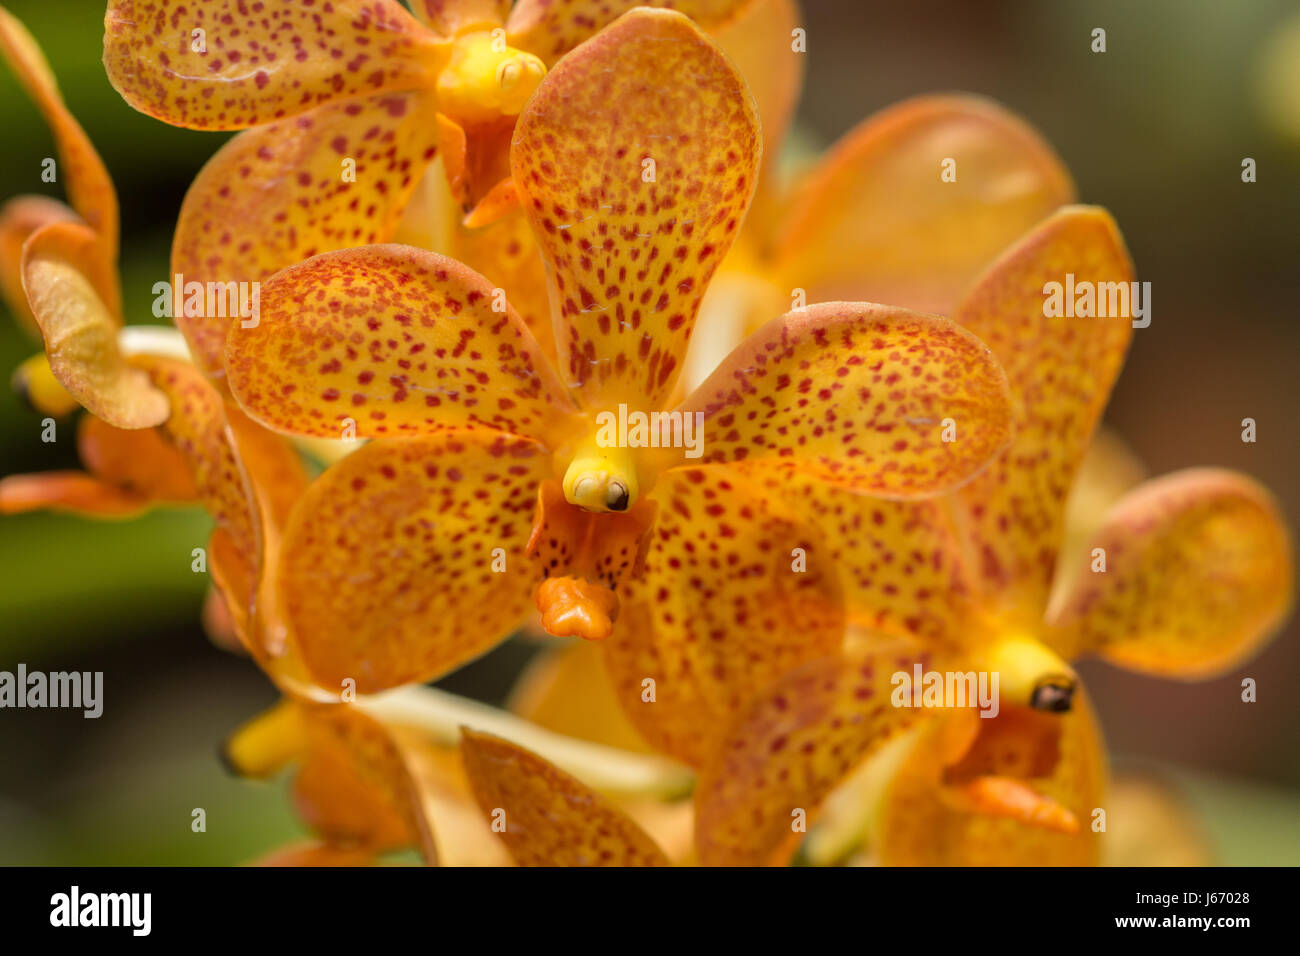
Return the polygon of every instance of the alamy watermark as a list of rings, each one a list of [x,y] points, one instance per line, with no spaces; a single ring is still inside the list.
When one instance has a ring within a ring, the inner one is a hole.
[[[899,670],[890,677],[894,689],[891,695],[891,702],[894,707],[941,708],[979,707],[981,718],[993,718],[999,714],[999,674],[995,671],[942,672],[925,671],[918,662],[911,673]]]
[[[1044,300],[1043,313],[1047,318],[1064,317],[1122,317],[1132,319],[1132,328],[1147,328],[1151,320],[1151,282],[1094,282],[1086,280],[1076,282],[1073,273],[1067,273],[1064,282],[1049,281],[1043,285]]]
[[[685,457],[691,459],[700,458],[702,452],[704,412],[657,412],[629,411],[626,404],[619,403],[617,415],[614,411],[602,411],[596,417],[597,427],[596,442],[599,447],[640,448],[683,448]]]
[[[242,328],[256,328],[260,321],[260,282],[227,281],[186,282],[183,274],[176,273],[171,282],[159,281],[151,288],[155,298],[152,309],[156,318],[231,318],[240,317]]]
[[[19,663],[16,672],[0,671],[0,708],[60,708],[83,709],[83,718],[98,719],[103,712],[103,672],[54,672],[28,671],[25,664]]]

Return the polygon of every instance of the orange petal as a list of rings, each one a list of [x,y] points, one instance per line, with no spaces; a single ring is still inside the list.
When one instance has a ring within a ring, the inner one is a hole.
[[[227,350],[227,373],[231,390],[249,415],[271,429],[338,439],[350,421],[357,437],[428,433],[444,426],[479,425],[523,435],[543,436],[570,402],[525,326],[486,280],[452,260],[406,246],[374,246],[321,255],[277,274],[261,290],[261,321],[251,329],[233,324]]]
[[[754,694],[799,664],[837,652],[844,635],[844,620],[834,567],[828,563],[828,546],[797,523],[789,506],[728,469],[705,469],[666,474],[654,493],[661,506],[643,576],[622,588],[624,610],[610,640],[606,660],[620,703],[639,731],[657,748],[697,767],[705,763],[731,719]],[[654,681],[649,700],[647,680]]]
[[[818,166],[803,187],[789,198],[786,222],[772,255],[783,284],[804,289],[809,301],[843,299],[882,302],[948,315],[966,288],[999,253],[1054,210],[1073,199],[1073,184],[1056,154],[1028,125],[990,100],[970,95],[923,96],[894,106],[865,121],[846,136]],[[942,181],[943,162],[955,159],[956,182]]]
[[[1009,441],[1011,411],[1005,375],[981,341],[946,319],[861,303],[825,303],[787,314],[750,336],[683,402],[682,411],[704,414],[703,462],[742,462],[788,469],[860,492],[902,499],[943,492],[966,481]]]
[[[128,517],[146,510],[151,502],[136,494],[82,472],[72,471],[56,471],[30,474],[10,475],[0,480],[0,514],[15,514],[47,509],[94,517]]]
[[[330,468],[308,488],[284,536],[280,588],[285,616],[313,676],[326,688],[336,688],[351,677],[364,693],[438,676],[493,647],[525,617],[535,577],[524,554],[538,482],[549,474],[550,458],[534,443],[484,430],[369,444]]]
[[[18,196],[0,205],[0,295],[5,305],[26,331],[39,336],[39,329],[22,286],[21,264],[22,248],[28,237],[38,229],[50,223],[76,220],[76,213],[62,202],[43,196]]]
[[[1049,616],[1057,644],[1069,654],[1096,652],[1122,667],[1163,676],[1193,679],[1218,675],[1253,655],[1286,619],[1294,600],[1293,548],[1288,528],[1271,494],[1246,476],[1220,469],[1188,469],[1144,483],[1117,504],[1088,548],[1105,550],[1105,572],[1093,572],[1094,561],[1084,566]]]
[[[91,415],[82,415],[78,423],[77,446],[80,459],[90,473],[149,502],[187,502],[197,500],[199,496],[188,462],[182,453],[155,429],[124,430],[116,428]]]
[[[95,234],[97,262],[107,274],[103,293],[110,310],[117,314],[121,307],[116,275],[111,272],[117,256],[119,216],[116,194],[107,170],[85,133],[64,104],[55,79],[39,47],[23,25],[4,9],[0,7],[0,52],[44,117],[53,135],[60,162],[59,179],[64,183],[70,204]]]
[[[701,861],[706,865],[780,865],[786,863],[803,836],[802,825],[810,822],[830,792],[888,739],[925,715],[925,710],[891,705],[891,676],[897,671],[911,672],[916,663],[926,668],[929,659],[900,645],[892,646],[859,647],[841,658],[827,658],[801,666],[753,699],[727,731],[725,740],[701,776],[696,792],[697,838]]]
[[[505,829],[497,831],[520,866],[666,866],[670,863],[652,839],[621,811],[591,789],[533,753],[503,739],[464,728],[461,745],[466,770],[479,806],[490,819],[503,821]]]
[[[1014,443],[982,474],[960,491],[983,588],[1015,603],[1036,621],[1045,605],[1057,555],[1063,537],[1066,498],[1119,371],[1132,334],[1130,317],[1047,317],[1045,287],[1050,281],[1065,284],[1070,273],[1077,283],[1127,283],[1133,279],[1132,267],[1115,223],[1105,211],[1091,207],[1071,207],[1055,214],[998,259],[960,306],[953,317],[987,344],[1005,368],[1014,400]]]
[[[538,55],[549,65],[625,13],[635,7],[667,8],[679,11],[704,28],[710,30],[723,27],[742,15],[754,0],[563,0],[557,3],[552,0],[519,0],[512,9],[507,24],[510,44]]]
[[[24,248],[22,269],[28,300],[42,332],[52,373],[86,410],[119,428],[134,429],[158,425],[168,416],[168,402],[140,370],[128,366],[116,342],[121,320],[106,305],[94,280],[96,235],[79,223],[64,222],[47,225],[31,236]]]
[[[416,89],[432,84],[440,58],[439,41],[395,0],[338,0],[320,5],[294,4],[278,6],[271,22],[262,6],[242,0],[195,0],[176,8],[167,0],[110,0],[105,17],[104,63],[110,81],[131,107],[172,125],[196,129],[240,129],[292,116],[323,103],[375,93]]]
[[[402,749],[386,727],[349,704],[304,705],[306,754],[294,783],[295,808],[315,830],[335,842],[354,842],[377,851],[418,845],[428,853],[434,844],[424,816],[417,786]]]
[[[256,282],[318,253],[389,240],[395,232],[407,202],[435,151],[437,141],[431,93],[385,93],[320,106],[304,114],[244,132],[230,140],[202,169],[187,194],[179,218],[172,256],[172,271],[187,282]],[[191,316],[179,301],[174,303],[175,320],[206,368],[220,369],[233,307]]]
[[[734,239],[753,192],[761,149],[757,115],[743,81],[716,45],[680,14],[642,9],[632,12],[566,57],[544,80],[517,123],[512,156],[514,180],[552,273],[552,297],[562,372],[592,407],[625,401],[637,407],[658,408],[677,378],[702,296],[715,269]]]
[[[415,0],[411,3],[412,13],[441,36],[454,37],[457,33],[475,28],[489,30],[503,25],[509,12],[512,0]]]
[[[1095,808],[1105,808],[1105,757],[1099,730],[1084,692],[1077,690],[1068,714],[1032,714],[1030,720],[1055,722],[1059,729],[1054,741],[1054,759],[1048,772],[1024,779],[977,777],[976,791],[1001,789],[1003,799],[985,805],[998,813],[976,812],[978,802],[954,797],[944,779],[948,762],[943,734],[956,715],[946,716],[926,727],[886,791],[878,819],[875,846],[881,862],[887,865],[959,866],[991,866],[1096,865],[1103,840],[1093,829]],[[1023,723],[1025,709],[1005,706],[997,718],[975,718],[982,732],[973,751],[982,751],[982,767],[986,772],[1023,773],[1026,769],[1042,771],[1042,764],[1031,752],[1042,744],[1033,733],[999,732],[990,728],[1006,720]],[[1066,813],[1076,824],[1067,830],[1026,822],[1008,814],[1013,807],[1007,796],[1020,797],[1025,812],[1045,814],[1045,823],[1062,822]]]

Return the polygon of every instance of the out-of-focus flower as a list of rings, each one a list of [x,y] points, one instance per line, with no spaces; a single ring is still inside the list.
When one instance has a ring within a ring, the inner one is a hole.
[[[541,85],[517,124],[513,176],[550,268],[562,350],[557,372],[497,289],[456,262],[408,247],[383,246],[325,254],[279,273],[264,285],[260,325],[230,330],[226,367],[231,391],[254,419],[275,430],[333,438],[345,427],[375,439],[313,482],[285,532],[278,591],[283,617],[316,681],[327,688],[352,677],[363,692],[434,677],[489,649],[523,621],[532,591],[545,628],[555,634],[607,638],[622,601],[631,607],[610,648],[622,699],[654,744],[687,761],[702,761],[713,728],[754,690],[801,660],[839,646],[843,631],[829,563],[798,560],[822,547],[788,518],[791,504],[763,490],[758,476],[796,471],[817,483],[901,499],[934,494],[966,481],[1009,439],[1006,378],[980,342],[948,321],[878,306],[832,303],[785,315],[747,340],[670,416],[658,411],[673,388],[702,293],[745,215],[758,162],[758,129],[742,80],[711,41],[680,13],[637,9],[564,58]],[[676,440],[630,442],[615,423],[652,413],[679,421]],[[662,675],[654,707],[639,706],[647,675]],[[960,442],[941,440],[945,418],[964,423]],[[686,428],[696,429],[698,458],[688,456]]]
[[[456,746],[464,726],[517,741],[544,753],[603,795],[596,800],[625,808],[661,827],[670,800],[683,812],[672,813],[673,827],[689,822],[689,804],[681,804],[693,780],[688,770],[658,756],[627,753],[554,734],[482,705],[428,688],[410,687],[344,704],[299,696],[289,697],[236,731],[223,746],[223,759],[234,772],[248,778],[269,778],[291,763],[297,766],[293,787],[295,808],[319,839],[275,852],[260,862],[284,865],[349,865],[372,862],[385,853],[415,847],[431,865],[496,865],[509,862],[504,850],[475,806],[465,765]]]
[[[439,153],[457,213],[471,227],[486,225],[514,209],[517,197],[510,178],[508,148],[516,118],[550,64],[636,4],[633,0],[584,0],[559,4],[536,0],[416,0],[413,15],[395,0],[339,0],[319,6],[276,0],[256,4],[222,0],[109,0],[105,20],[105,64],[110,80],[131,106],[173,125],[208,130],[247,129],[220,150],[197,178],[183,206],[173,250],[173,272],[204,281],[256,281],[316,253],[390,240],[435,153]],[[502,263],[502,272],[521,267],[540,280],[534,248],[519,249],[520,222],[485,238],[479,267]],[[219,372],[227,325],[204,316],[176,316],[201,366]],[[678,8],[708,27],[720,27],[740,16],[753,0],[675,0],[650,4]],[[528,320],[546,323],[546,315],[529,313]]]
[[[865,611],[857,621],[877,633],[842,657],[805,665],[758,696],[733,725],[696,791],[701,859],[708,863],[779,862],[800,840],[791,815],[812,814],[851,771],[903,729],[927,717],[888,783],[874,848],[885,863],[1086,863],[1099,858],[1098,821],[1105,767],[1097,729],[1067,660],[1089,653],[1141,672],[1191,680],[1222,672],[1253,653],[1287,616],[1294,590],[1290,534],[1270,495],[1246,476],[1216,469],[1191,469],[1143,483],[1114,505],[1088,545],[1088,561],[1051,597],[1069,490],[1133,334],[1129,314],[1048,319],[1044,305],[1045,282],[1129,283],[1134,277],[1114,222],[1100,209],[1069,208],[1050,217],[995,263],[953,313],[958,322],[987,341],[1008,372],[1015,398],[1015,440],[988,469],[958,491],[931,502],[872,503],[833,491],[800,496],[832,531],[850,605]],[[919,666],[923,673],[999,675],[1000,713],[984,719],[973,709],[931,710],[898,700],[899,676]],[[855,527],[874,528],[872,536],[853,536]]]

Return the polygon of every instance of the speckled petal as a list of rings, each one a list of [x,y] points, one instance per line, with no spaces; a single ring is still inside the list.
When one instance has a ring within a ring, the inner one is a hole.
[[[838,572],[850,623],[877,633],[925,639],[927,646],[956,648],[955,642],[966,636],[975,610],[974,579],[964,562],[959,535],[942,501],[890,501],[836,487],[793,470],[764,475],[765,483],[807,522],[819,530],[827,544],[829,566]]]
[[[986,346],[949,320],[864,303],[825,303],[787,314],[750,336],[683,402],[682,411],[704,414],[703,463],[735,462],[787,469],[864,493],[893,498],[907,498],[952,490],[982,468],[1008,442],[1011,412],[1006,377]]]
[[[250,0],[110,0],[105,17],[104,63],[110,82],[133,108],[168,123],[194,129],[240,129],[296,115],[321,104],[367,94],[416,89],[432,84],[440,58],[439,41],[395,0],[333,0],[319,4],[254,2]]]
[[[391,240],[412,192],[436,150],[432,93],[413,92],[379,94],[321,106],[308,112],[241,133],[229,141],[203,168],[184,198],[172,252],[172,274],[185,276],[185,282],[256,282],[318,253]],[[221,309],[208,316],[206,304],[196,316],[174,303],[175,321],[207,369],[221,369],[231,310]]]
[[[970,95],[923,96],[891,107],[865,121],[841,140],[788,201],[786,220],[773,251],[774,270],[788,289],[803,288],[809,302],[839,299],[883,302],[947,316],[975,278],[1009,245],[1053,211],[1073,199],[1073,185],[1059,158],[1029,125],[990,100]],[[943,162],[955,160],[955,182],[943,181]]]
[[[24,247],[22,268],[27,297],[43,335],[51,370],[62,385],[91,413],[117,427],[131,429],[155,426],[166,420],[169,406],[164,395],[150,383],[146,374],[128,365],[118,346],[117,335],[121,322],[102,297],[103,282],[95,282],[100,257],[95,234],[81,223],[61,222],[47,225],[31,236]]]
[[[911,673],[915,664],[928,665],[928,658],[905,648],[878,644],[803,665],[754,698],[729,728],[722,746],[703,772],[696,789],[697,841],[701,862],[707,865],[781,865],[787,862],[803,836],[801,825],[810,824],[829,793],[887,740],[925,715],[923,709],[891,705],[891,677],[897,670]]]
[[[517,864],[524,866],[666,866],[670,863],[652,839],[621,811],[591,789],[537,755],[503,739],[464,728],[461,745],[465,768],[479,806],[490,819],[503,819],[505,830],[498,832]]]
[[[1120,234],[1108,213],[1095,207],[1071,207],[1056,213],[1008,251],[993,265],[955,312],[954,319],[983,340],[1006,369],[1014,400],[1014,442],[988,469],[960,491],[981,586],[997,601],[1017,606],[1036,618],[1045,606],[1064,527],[1067,495],[1121,367],[1132,333],[1131,317],[1045,317],[1046,283],[1093,283],[1129,283],[1134,273]]]
[[[707,30],[725,26],[743,14],[754,0],[518,0],[506,24],[511,45],[538,55],[549,65],[619,17],[635,7],[667,8],[680,11]]]
[[[789,504],[727,468],[669,472],[654,490],[660,507],[643,576],[621,588],[623,607],[605,658],[619,702],[640,732],[659,749],[695,766],[704,765],[730,721],[755,693],[798,665],[837,652],[844,635],[844,617],[835,568],[829,561],[829,544],[797,523]],[[647,680],[654,681],[648,701]]]
[[[550,474],[549,456],[535,443],[484,430],[369,444],[338,463],[312,483],[294,513],[283,541],[280,588],[283,610],[310,671],[322,686],[334,688],[350,677],[363,693],[413,681],[432,679],[491,648],[522,621],[529,607],[535,575],[524,554],[539,482]],[[493,570],[496,557],[506,570]]]
[[[22,247],[30,236],[43,226],[56,222],[76,221],[77,214],[62,202],[44,196],[33,195],[16,197],[0,205],[0,298],[24,330],[39,338],[40,332],[23,288],[21,271]]]
[[[356,437],[420,434],[454,426],[481,426],[527,436],[546,436],[554,419],[572,409],[563,388],[520,319],[484,278],[452,260],[408,246],[375,246],[321,255],[277,274],[261,288],[261,322],[252,329],[232,321],[226,361],[230,389],[248,413],[269,428],[299,434],[339,439],[350,422]]]
[[[1079,825],[1076,833],[1067,833],[1008,817],[968,812],[945,796],[943,782],[952,772],[945,767],[942,721],[934,721],[922,729],[914,749],[890,782],[881,804],[873,847],[884,865],[955,866],[1088,866],[1097,864],[1106,834],[1092,831],[1094,808],[1108,809],[1104,798],[1106,763],[1099,729],[1082,689],[1075,692],[1072,712],[1062,715],[1032,713],[1029,720],[1058,721],[1061,729],[1051,744],[1047,768],[1032,766],[1041,762],[1031,751],[1043,745],[1030,735],[1013,731],[996,735],[996,749],[984,747],[985,772],[1005,775],[1070,812]],[[1009,706],[996,719],[970,718],[994,725],[1013,716]]]
[[[518,121],[512,152],[513,177],[550,269],[560,371],[589,406],[626,402],[641,408],[658,408],[678,377],[701,297],[715,269],[734,240],[752,196],[762,147],[753,100],[723,53],[685,17],[672,12],[641,9],[629,14],[565,58],[544,80]]]
[[[58,180],[64,185],[71,206],[96,235],[100,265],[111,274],[117,253],[119,218],[118,203],[111,179],[102,161],[83,130],[64,104],[55,79],[38,45],[20,22],[4,9],[0,7],[0,52],[42,114],[52,133],[59,156]],[[104,289],[105,301],[114,313],[121,312],[116,274],[111,275],[111,286]]]
[[[1104,548],[1105,572],[1093,572],[1093,561],[1083,567],[1049,616],[1057,645],[1068,654],[1098,653],[1119,666],[1162,676],[1192,679],[1216,676],[1253,655],[1278,630],[1293,605],[1295,573],[1292,542],[1286,523],[1270,493],[1246,476],[1220,469],[1189,469],[1143,483],[1116,505],[1087,549]]]

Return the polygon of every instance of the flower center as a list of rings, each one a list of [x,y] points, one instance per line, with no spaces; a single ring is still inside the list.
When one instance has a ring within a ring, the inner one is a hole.
[[[437,89],[440,110],[464,127],[488,122],[501,117],[518,115],[545,75],[545,67],[538,56],[507,46],[502,35],[483,31],[461,34],[455,39],[449,62],[438,78]]]

